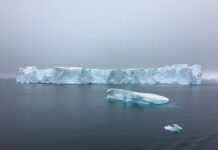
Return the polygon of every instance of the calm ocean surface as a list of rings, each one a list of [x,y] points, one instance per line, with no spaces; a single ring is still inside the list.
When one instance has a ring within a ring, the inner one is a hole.
[[[218,84],[205,83],[200,86],[139,85],[67,85],[17,84],[14,79],[8,80],[0,80],[0,150],[218,150]],[[170,98],[170,104],[159,107],[144,107],[118,102],[108,102],[106,98],[106,90],[112,87],[120,88],[142,92],[149,92],[165,96]],[[184,130],[179,133],[171,132],[164,130],[164,125],[176,123],[182,126]]]

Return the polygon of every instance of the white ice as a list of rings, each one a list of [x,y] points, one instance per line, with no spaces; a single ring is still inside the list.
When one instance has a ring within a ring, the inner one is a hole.
[[[64,84],[169,84],[186,85],[201,84],[201,65],[195,65],[189,66],[186,64],[174,64],[176,65],[167,66],[159,68],[147,69],[140,68],[132,69],[94,69],[75,67],[60,67],[44,69],[39,69],[35,66],[31,66],[24,68],[19,68],[19,71],[16,80],[19,83],[41,83]]]
[[[218,81],[218,72],[206,72],[208,73],[204,73],[202,76],[202,79],[205,80],[211,80]]]
[[[164,129],[169,131],[176,132],[180,132],[183,128],[177,124],[173,124],[172,126],[170,125],[164,126]]]
[[[107,98],[113,100],[118,100],[126,102],[135,102],[139,104],[164,104],[169,102],[169,99],[166,97],[154,94],[148,93],[142,93],[126,90],[120,89],[116,89],[110,88],[112,89],[107,90]]]

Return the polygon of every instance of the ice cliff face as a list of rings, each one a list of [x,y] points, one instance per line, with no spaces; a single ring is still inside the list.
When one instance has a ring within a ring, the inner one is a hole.
[[[176,65],[167,66],[159,68],[149,69],[144,69],[140,68],[136,69],[93,69],[74,67],[67,68],[65,67],[60,67],[44,69],[39,69],[34,66],[23,68],[19,68],[19,72],[16,81],[19,83],[41,83],[64,84],[175,84],[184,85],[201,84],[201,65],[195,65],[189,66],[185,64],[174,64]]]

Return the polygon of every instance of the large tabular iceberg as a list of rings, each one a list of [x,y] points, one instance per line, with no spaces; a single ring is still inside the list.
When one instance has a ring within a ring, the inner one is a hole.
[[[159,68],[147,69],[140,68],[134,69],[92,69],[76,67],[70,67],[68,68],[64,67],[60,67],[44,69],[38,69],[37,67],[33,66],[28,67],[24,68],[19,68],[19,72],[16,81],[19,83],[41,83],[64,84],[177,84],[182,85],[201,84],[201,65],[195,65],[189,66],[186,64],[174,64],[176,65],[167,66]]]
[[[148,93],[142,93],[126,90],[120,89],[116,89],[110,88],[112,89],[107,90],[108,95],[107,97],[108,99],[124,101],[125,102],[131,102],[139,104],[164,104],[169,102],[169,99],[166,97],[154,94]]]

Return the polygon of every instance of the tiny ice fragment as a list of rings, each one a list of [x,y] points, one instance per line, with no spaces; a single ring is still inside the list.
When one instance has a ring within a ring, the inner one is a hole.
[[[176,132],[180,132],[183,128],[177,124],[173,124],[172,126],[170,125],[164,126],[164,129],[169,131]]]

